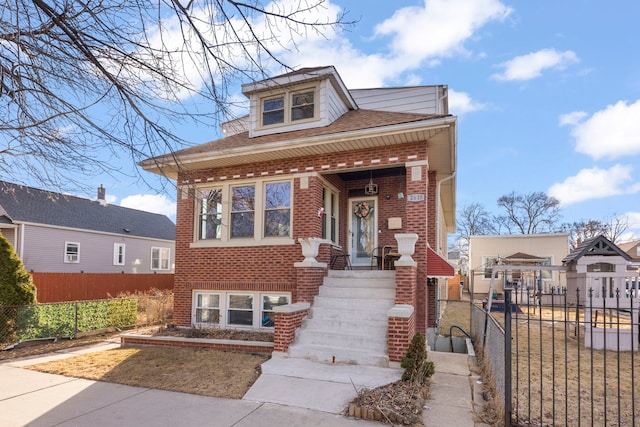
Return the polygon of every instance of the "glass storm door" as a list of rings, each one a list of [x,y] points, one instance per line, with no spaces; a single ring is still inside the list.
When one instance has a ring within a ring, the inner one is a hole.
[[[376,246],[377,242],[377,214],[376,210],[377,198],[367,197],[369,198],[358,198],[350,199],[350,215],[351,219],[350,224],[350,239],[349,250],[352,265],[363,265],[370,266],[372,252]]]

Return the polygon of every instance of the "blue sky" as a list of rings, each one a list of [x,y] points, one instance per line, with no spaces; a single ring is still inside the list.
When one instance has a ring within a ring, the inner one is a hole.
[[[590,1],[406,0],[383,2],[332,0],[327,2],[323,13],[330,17],[345,9],[349,11],[347,18],[358,19],[358,23],[347,31],[329,34],[328,39],[310,35],[296,40],[298,51],[275,50],[285,62],[294,67],[334,65],[349,88],[445,84],[450,88],[449,111],[459,117],[458,154],[458,207],[474,202],[482,203],[490,212],[497,212],[496,200],[503,194],[542,191],[561,200],[563,222],[627,215],[636,237],[640,237],[640,50],[639,3],[631,0]],[[104,178],[103,182],[112,203],[152,210],[174,216],[173,194],[162,196],[146,194],[123,179]],[[184,135],[197,142],[204,142],[219,137],[217,130],[190,128]]]

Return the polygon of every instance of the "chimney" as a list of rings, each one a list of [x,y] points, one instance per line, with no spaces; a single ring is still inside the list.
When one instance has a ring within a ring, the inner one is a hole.
[[[103,186],[102,183],[99,188],[96,190],[98,190],[97,195],[97,199],[100,204],[104,206],[106,205],[106,190]]]

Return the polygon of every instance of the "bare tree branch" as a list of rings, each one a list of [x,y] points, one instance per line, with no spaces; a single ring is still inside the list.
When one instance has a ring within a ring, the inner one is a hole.
[[[182,148],[190,144],[176,132],[177,125],[190,123],[218,128],[221,121],[231,119],[233,101],[229,91],[240,83],[272,74],[271,67],[288,69],[276,52],[290,50],[310,31],[320,35],[349,26],[343,13],[327,14],[325,0],[262,3],[258,1],[205,0],[195,1],[159,0],[152,2],[141,0],[13,0],[0,5],[0,174],[15,181],[38,180],[45,185],[68,189],[83,187],[89,175],[127,173],[115,165],[128,158],[132,163]]]

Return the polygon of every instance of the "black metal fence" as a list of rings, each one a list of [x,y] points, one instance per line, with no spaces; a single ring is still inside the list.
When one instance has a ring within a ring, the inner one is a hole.
[[[111,328],[117,328],[121,329],[130,327],[164,323],[168,322],[172,319],[173,309],[173,294],[167,294],[158,296],[137,296],[125,298],[117,298],[101,300],[38,304],[15,306],[0,306],[0,347],[22,341],[42,338],[63,337],[75,338],[82,333]]]
[[[636,403],[636,397],[640,397],[640,384],[635,364],[640,362],[638,352],[640,303],[634,290],[603,288],[575,291],[575,298],[555,298],[553,293],[548,305],[518,302],[518,293],[505,289],[501,312],[488,312],[479,305],[472,306],[472,332],[481,352],[488,361],[495,379],[497,396],[504,411],[504,424],[518,426],[606,426],[610,425],[633,426],[640,423],[640,402]]]

